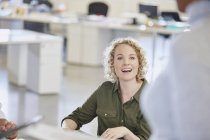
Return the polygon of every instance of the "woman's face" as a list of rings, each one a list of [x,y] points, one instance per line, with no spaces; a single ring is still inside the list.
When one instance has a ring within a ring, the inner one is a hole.
[[[135,80],[136,82],[136,76],[138,72],[139,64],[136,52],[135,51],[132,47],[126,44],[119,44],[121,45],[117,46],[114,54],[114,68],[116,75],[120,81],[126,81]]]

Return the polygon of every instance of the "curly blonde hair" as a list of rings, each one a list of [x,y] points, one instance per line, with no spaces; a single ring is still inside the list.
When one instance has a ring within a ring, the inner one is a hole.
[[[119,38],[115,40],[112,41],[109,47],[106,48],[104,54],[104,68],[105,78],[113,82],[117,81],[118,79],[115,72],[114,67],[114,54],[117,47],[118,46],[122,44],[125,44],[131,46],[135,51],[136,52],[139,64],[139,69],[137,74],[136,77],[137,82],[138,82],[142,79],[144,79],[147,72],[148,67],[147,65],[147,61],[144,50],[143,49],[139,44],[138,41],[137,41],[132,38],[129,37],[125,38]]]

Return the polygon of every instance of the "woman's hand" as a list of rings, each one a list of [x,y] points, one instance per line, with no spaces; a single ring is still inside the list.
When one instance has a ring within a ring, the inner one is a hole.
[[[126,134],[127,136],[128,131],[129,131],[126,127],[122,126],[121,127],[109,128],[101,135],[101,137],[106,139],[109,140],[116,140],[116,139],[124,137]]]

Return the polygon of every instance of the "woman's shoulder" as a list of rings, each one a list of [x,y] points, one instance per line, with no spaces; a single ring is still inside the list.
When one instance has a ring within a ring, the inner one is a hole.
[[[105,83],[104,81],[98,89],[97,92],[96,96],[97,94],[97,98],[98,102],[99,102],[101,103],[99,104],[104,103],[104,99],[107,99],[108,100],[112,98],[113,97],[112,94],[115,93],[116,89],[116,83],[114,83],[110,81],[105,81]]]
[[[116,84],[110,81],[106,81],[102,83],[101,86],[114,86]]]
[[[99,86],[100,91],[106,91],[106,92],[110,90],[112,91],[115,86],[116,88],[116,83],[114,83],[110,81],[106,81],[102,83],[100,87]]]

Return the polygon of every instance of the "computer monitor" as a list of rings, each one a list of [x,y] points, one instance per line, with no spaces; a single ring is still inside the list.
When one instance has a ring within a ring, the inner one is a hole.
[[[139,4],[139,12],[142,13],[146,14],[149,18],[158,18],[158,6],[154,5],[144,4]]]
[[[172,20],[179,22],[181,22],[181,20],[178,12],[176,11],[162,11],[160,15],[161,15],[162,18],[166,21],[174,21]]]

